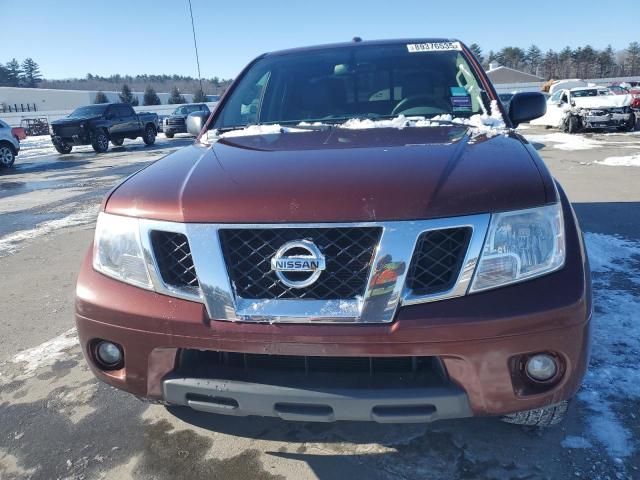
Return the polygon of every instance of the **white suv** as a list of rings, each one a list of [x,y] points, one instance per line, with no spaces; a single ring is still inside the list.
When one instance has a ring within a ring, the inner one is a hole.
[[[11,167],[13,164],[20,149],[20,144],[18,139],[13,136],[11,128],[6,122],[0,120],[0,167]]]

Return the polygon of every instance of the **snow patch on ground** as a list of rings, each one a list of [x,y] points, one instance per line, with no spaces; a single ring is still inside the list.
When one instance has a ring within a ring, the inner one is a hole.
[[[40,223],[31,229],[19,231],[0,237],[0,257],[15,252],[19,244],[24,241],[42,236],[54,231],[64,228],[82,225],[93,222],[97,217],[99,206],[93,205],[82,209],[67,216],[62,218]]]
[[[640,244],[617,236],[587,233],[585,237],[591,266],[594,289],[593,337],[590,366],[578,397],[590,411],[588,430],[592,437],[604,446],[612,458],[622,458],[630,456],[636,448],[633,432],[626,427],[620,417],[621,405],[640,400],[640,371],[635,367],[640,353],[640,299],[637,294],[637,287],[640,283]]]
[[[17,354],[9,360],[13,364],[24,364],[20,377],[31,376],[41,368],[52,365],[57,361],[64,358],[68,349],[78,344],[77,332],[75,327],[68,330],[60,335],[37,346],[23,351]]]
[[[592,448],[591,442],[587,439],[583,437],[575,436],[567,436],[561,443],[562,447],[566,448],[575,449],[585,449]]]
[[[21,149],[17,157],[17,160],[31,159],[45,155],[53,154],[57,153],[51,141],[50,136],[46,135],[40,136],[28,137],[24,140],[20,142]]]
[[[553,148],[561,150],[586,150],[603,147],[606,143],[579,135],[555,132],[543,135],[530,135],[524,134],[527,140],[532,143],[544,143],[542,144],[552,143]]]
[[[594,162],[597,164],[600,164],[610,166],[633,166],[640,167],[640,153],[635,155],[625,156],[620,156],[608,157],[603,160]]]

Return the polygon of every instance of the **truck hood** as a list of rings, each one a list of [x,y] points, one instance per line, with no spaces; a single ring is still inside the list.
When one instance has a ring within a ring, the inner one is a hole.
[[[222,139],[211,146],[195,144],[167,156],[127,180],[112,193],[104,208],[109,213],[180,222],[249,223],[380,221],[419,219],[518,209],[543,204],[547,201],[543,178],[521,137],[515,133],[471,136],[466,127],[454,125],[424,128],[311,131],[307,132],[237,137]]]
[[[91,116],[73,117],[67,117],[53,121],[52,120],[51,125],[56,126],[72,125],[80,122],[84,122],[92,120],[101,118],[100,115],[89,115]]]
[[[576,107],[593,109],[602,108],[616,108],[630,106],[632,101],[632,95],[601,95],[603,96],[585,97],[578,97],[572,99]]]

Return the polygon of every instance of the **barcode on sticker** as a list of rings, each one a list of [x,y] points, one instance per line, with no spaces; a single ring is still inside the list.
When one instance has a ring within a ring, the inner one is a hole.
[[[434,42],[432,43],[407,44],[407,48],[410,53],[423,52],[442,51],[461,50],[461,46],[460,42]]]

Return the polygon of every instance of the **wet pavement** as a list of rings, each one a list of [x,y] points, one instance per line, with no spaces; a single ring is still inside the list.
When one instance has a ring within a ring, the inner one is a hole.
[[[607,158],[640,154],[640,136],[593,134],[567,139],[544,129],[523,129],[572,199],[586,236],[592,262],[595,293],[594,348],[590,373],[564,424],[548,430],[525,429],[487,418],[437,422],[429,425],[384,425],[343,422],[328,424],[284,422],[276,419],[227,417],[147,404],[95,380],[87,368],[75,340],[73,324],[73,293],[76,271],[92,236],[93,222],[101,198],[113,184],[164,155],[191,142],[189,138],[160,139],[154,148],[133,141],[99,156],[87,147],[61,157],[44,142],[25,147],[13,170],[0,173],[0,373],[0,479],[113,478],[328,479],[353,478],[388,479],[640,479],[640,419],[636,410],[640,396],[640,375],[635,367],[640,347],[640,167],[608,166],[598,163]],[[579,150],[575,138],[587,139]]]

